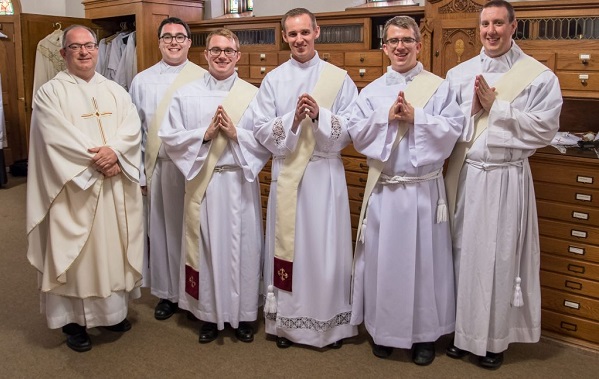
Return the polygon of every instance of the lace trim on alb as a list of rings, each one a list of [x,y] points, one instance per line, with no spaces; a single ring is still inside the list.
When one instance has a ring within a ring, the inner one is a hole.
[[[326,321],[322,321],[307,317],[290,318],[284,317],[278,317],[276,313],[266,313],[265,316],[267,320],[276,321],[277,328],[298,329],[306,329],[318,332],[326,332],[337,326],[346,325],[350,323],[352,311],[341,313]]]
[[[277,118],[274,123],[273,128],[273,133],[275,141],[276,146],[281,149],[284,147],[284,142],[286,137],[285,132],[283,127],[283,123],[281,118]]]

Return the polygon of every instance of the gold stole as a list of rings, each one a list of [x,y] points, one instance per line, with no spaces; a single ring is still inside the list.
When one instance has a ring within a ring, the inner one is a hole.
[[[157,108],[154,116],[149,125],[147,134],[145,152],[145,162],[146,181],[149,188],[161,144],[161,140],[158,136],[158,131],[171,102],[174,92],[182,86],[194,80],[201,78],[207,71],[199,66],[189,61],[181,71],[173,82],[166,91]]]
[[[408,85],[404,91],[405,98],[415,108],[423,108],[434,94],[443,81],[443,79],[427,71],[422,70]],[[372,159],[369,163],[369,167],[368,176],[363,199],[356,238],[357,243],[363,236],[363,229],[366,225],[364,218],[370,197],[375,186],[379,179],[386,162]],[[392,149],[393,150],[397,147],[407,132],[409,125],[404,122],[399,122],[398,131]]]
[[[503,75],[495,84],[496,91],[496,98],[503,101],[511,102],[535,79],[548,68],[530,56],[526,56],[515,63],[510,70]],[[445,178],[445,183],[450,219],[452,224],[454,219],[457,196],[458,183],[462,167],[468,152],[471,147],[477,139],[486,129],[488,125],[488,112],[483,111],[483,113],[475,123],[475,131],[473,136],[470,141],[458,142],[455,146],[449,160],[447,172]]]
[[[293,263],[295,248],[295,230],[298,188],[315,147],[315,141],[312,128],[312,122],[307,115],[300,125],[301,129],[300,136],[295,150],[285,158],[277,180],[276,194],[277,198],[276,211],[275,236],[274,279],[274,284],[277,288],[291,292],[292,286]],[[312,93],[312,96],[320,107],[331,109],[334,102],[340,90],[346,76],[346,71],[326,62]]]
[[[224,151],[228,143],[228,138],[219,132],[216,137],[212,140],[207,157],[197,176],[186,183],[184,205],[184,226],[185,268],[185,291],[195,299],[199,299],[199,272],[200,244],[201,237],[200,214],[201,204],[217,163]],[[245,111],[257,93],[258,88],[238,78],[224,100],[222,105],[234,124],[237,125]]]

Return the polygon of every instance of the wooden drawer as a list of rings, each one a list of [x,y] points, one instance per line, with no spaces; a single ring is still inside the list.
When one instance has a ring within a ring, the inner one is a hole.
[[[350,210],[350,214],[354,214],[359,216],[361,211],[362,202],[360,201],[350,200],[349,203]]]
[[[565,275],[541,270],[540,275],[542,286],[581,295],[599,299],[599,282]]]
[[[382,59],[383,53],[380,51],[372,51],[368,52],[345,52],[345,65],[350,66],[358,66],[362,67],[369,66],[375,66],[382,67],[383,57]]]
[[[349,185],[348,188],[348,195],[350,200],[354,200],[357,201],[362,202],[364,197],[364,187],[357,187]]]
[[[282,51],[278,53],[278,65],[280,65],[286,62],[290,59],[291,59],[291,52],[288,50],[284,51]]]
[[[532,174],[534,181],[535,189],[540,186],[539,181],[576,186],[582,188],[599,189],[599,170],[589,167],[578,167],[553,163],[538,162],[531,159],[530,163]]]
[[[540,218],[539,219],[539,231],[540,235],[558,238],[581,243],[592,244],[599,244],[599,229],[588,226],[568,223]]]
[[[556,74],[558,77],[561,89],[563,90],[586,91],[599,91],[599,72],[587,71],[570,72],[562,71],[556,71]]]
[[[548,288],[545,287],[541,289],[542,297],[542,308],[574,316],[586,318],[595,321],[599,321],[599,300],[573,294]]]
[[[367,175],[369,167],[368,168],[367,162],[365,158],[359,158],[344,156],[342,156],[342,160],[346,171],[355,171],[361,173],[363,173]]]
[[[541,314],[542,328],[546,330],[588,341],[595,343],[599,343],[599,323],[582,319],[574,316],[569,316],[546,310],[542,310]]]
[[[278,59],[278,52],[255,52],[257,53],[252,52],[247,54],[249,57],[249,64],[259,66],[276,66],[279,64]]]
[[[599,190],[589,189],[591,188],[581,188],[557,184],[539,182],[535,184],[535,193],[537,199],[541,199],[557,201],[572,204],[585,206],[598,207],[599,209]]]
[[[268,197],[270,192],[270,185],[268,184],[261,183],[260,186],[260,193],[263,197],[264,196]]]
[[[576,242],[562,240],[540,235],[540,244],[541,252],[548,253],[561,256],[568,259],[577,259],[599,264],[599,247],[597,246]]]
[[[277,66],[250,66],[250,78],[255,79],[263,79],[266,75],[269,72],[273,70]]]
[[[348,74],[354,82],[371,82],[380,77],[383,71],[381,67],[368,67],[364,66],[356,67],[352,66],[348,66],[344,68],[348,73]]]
[[[541,200],[537,200],[538,217],[554,219],[578,224],[594,226],[599,226],[599,209],[595,208],[577,206]]]
[[[272,178],[271,173],[268,171],[264,171],[264,170],[259,173],[259,177],[260,183],[264,184],[269,185],[271,184]]]
[[[350,144],[343,149],[341,153],[344,156],[351,156],[360,158],[364,158],[366,157],[362,154],[356,151],[352,144]]]
[[[266,209],[268,205],[268,197],[264,196],[261,196],[261,204],[262,208]]]
[[[541,254],[541,263],[540,265],[542,270],[554,272],[576,277],[595,281],[599,281],[599,264],[592,263],[570,259],[566,259],[561,257],[548,254]]]
[[[346,178],[347,184],[355,186],[363,189],[364,188],[367,181],[367,175],[350,171],[346,171]]]
[[[557,64],[556,69],[560,70],[589,71],[599,71],[599,51],[586,51],[582,50],[575,52],[557,52]]]
[[[345,63],[344,54],[343,52],[324,52],[318,51],[318,53],[321,59],[336,66],[340,67],[344,67]]]
[[[356,229],[359,221],[359,214],[354,214],[350,213],[351,223],[352,228]],[[355,235],[354,236],[355,238]]]
[[[243,79],[249,79],[250,77],[250,71],[249,66],[245,65],[246,66],[236,66],[235,70],[237,71],[239,77]]]

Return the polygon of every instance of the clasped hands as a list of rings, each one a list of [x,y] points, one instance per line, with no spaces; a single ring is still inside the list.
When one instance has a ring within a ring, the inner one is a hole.
[[[317,103],[313,97],[308,94],[304,93],[298,99],[295,111],[293,124],[291,129],[295,132],[301,123],[307,116],[313,120],[318,119],[319,111],[319,107]]]
[[[475,80],[474,87],[474,93],[472,103],[471,116],[477,114],[483,109],[488,113],[489,113],[492,106],[496,98],[495,87],[490,87],[482,75],[477,75]]]
[[[391,122],[395,120],[401,121],[410,124],[414,124],[414,109],[412,105],[405,99],[405,95],[403,91],[400,91],[396,99],[393,103],[389,110],[389,116],[388,121]]]
[[[235,126],[223,107],[219,105],[203,137],[204,141],[209,141],[215,138],[221,130],[222,130],[226,137],[232,140],[237,141],[237,131]]]
[[[92,158],[92,162],[93,166],[96,171],[101,172],[104,176],[109,177],[115,176],[121,172],[121,170],[118,164],[118,158],[115,152],[110,147],[106,146],[101,146],[88,149],[88,152],[96,154]]]

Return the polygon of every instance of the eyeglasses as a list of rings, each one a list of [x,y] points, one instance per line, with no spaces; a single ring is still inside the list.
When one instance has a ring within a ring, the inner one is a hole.
[[[213,47],[213,48],[207,50],[210,54],[211,56],[216,57],[220,56],[221,52],[224,52],[225,56],[229,57],[233,57],[238,51],[231,48],[221,49],[217,47]]]
[[[95,43],[89,42],[84,44],[74,43],[67,46],[71,51],[78,52],[84,47],[87,51],[92,51],[97,49],[98,47],[99,46]]]
[[[168,44],[172,43],[173,39],[178,43],[182,43],[186,41],[189,37],[183,34],[178,34],[174,36],[170,34],[166,34],[160,37],[164,42],[164,43]]]
[[[401,41],[404,46],[408,46],[414,44],[416,41],[416,39],[411,37],[405,37],[401,38],[392,38],[385,41],[385,44],[389,45],[390,47],[394,47],[398,45],[400,41]]]

